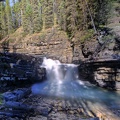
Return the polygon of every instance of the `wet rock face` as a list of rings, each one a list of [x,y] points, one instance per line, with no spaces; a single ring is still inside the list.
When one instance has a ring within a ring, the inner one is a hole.
[[[45,68],[41,68],[40,66],[42,63],[43,59],[42,57],[34,56],[30,56],[19,54],[1,54],[0,57],[0,87],[1,87],[5,86],[3,87],[5,88],[9,86],[16,86],[14,87],[19,86],[28,85],[33,83],[39,81],[39,82],[45,79],[46,75],[46,70]],[[4,91],[3,88],[2,90]]]
[[[80,43],[76,43],[75,45],[74,43],[73,50],[73,57],[72,62],[76,64],[79,64],[80,62],[85,60],[84,56],[82,52],[82,47]]]
[[[96,41],[95,38],[94,38],[90,41],[86,41],[83,43],[81,43],[77,41],[78,42],[73,42],[72,46],[73,50],[73,63],[81,63],[81,61],[86,61],[84,60],[91,58],[89,57],[93,56],[96,50],[99,46],[97,39]]]
[[[102,87],[109,89],[118,90],[120,90],[120,56],[120,37],[116,36],[116,38],[112,39],[113,38],[105,40],[103,44],[98,44],[97,41],[92,43],[91,41],[86,44],[84,43],[82,48],[82,52],[84,56],[85,57],[89,59],[84,63],[83,64],[85,65],[81,65],[80,71],[80,75],[82,70],[82,76],[83,76],[87,78],[87,79],[91,79],[90,81],[95,84]],[[90,61],[90,65],[89,63]]]
[[[73,57],[72,62],[76,64],[80,64],[82,60],[83,61],[87,59],[93,54],[97,46],[98,42],[94,39],[93,39],[90,41],[85,41],[82,43],[81,44],[81,40],[76,38],[73,38],[71,41],[71,45],[73,53]]]
[[[116,90],[120,90],[120,69],[116,69],[112,68],[100,67],[102,68],[98,68],[94,73],[94,78],[95,80],[99,86],[104,87],[110,89]]]
[[[89,80],[91,83],[104,88],[106,89],[113,90],[120,90],[120,60],[111,60],[103,59],[105,60],[91,61],[84,63],[82,63],[79,67],[80,76],[85,80]]]
[[[106,46],[99,52],[98,57],[104,59],[105,58],[116,59],[120,59],[120,42],[117,40],[113,40],[114,41],[110,41],[108,44],[107,42]]]
[[[93,40],[91,41],[86,41],[82,46],[82,52],[85,58],[88,58],[92,56],[95,52],[98,46],[98,41],[97,40]]]
[[[30,94],[31,92],[30,88],[23,88],[15,90],[12,92],[6,92],[3,94],[2,95],[2,96],[5,102],[6,101],[17,101],[26,96]]]

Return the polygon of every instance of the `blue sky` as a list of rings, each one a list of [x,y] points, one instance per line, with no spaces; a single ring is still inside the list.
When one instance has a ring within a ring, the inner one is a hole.
[[[12,0],[10,0],[10,4],[12,7],[13,3]]]
[[[10,4],[12,7],[13,3],[12,0],[10,0]],[[14,0],[16,1],[18,0]]]

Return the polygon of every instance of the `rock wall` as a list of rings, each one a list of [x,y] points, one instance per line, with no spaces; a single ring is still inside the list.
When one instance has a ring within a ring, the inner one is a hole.
[[[104,60],[113,59],[120,59],[120,40],[119,36],[114,39],[109,39],[106,41],[101,41],[105,43],[104,44],[100,45],[96,39],[96,36],[93,36],[92,40],[83,42],[81,45],[80,41],[75,38],[74,38],[70,41],[66,33],[67,32],[62,31],[58,28],[57,27],[55,28],[51,28],[40,33],[36,33],[31,35],[29,35],[22,37],[18,37],[19,39],[9,36],[3,41],[1,45],[1,49],[5,52],[9,52],[14,53],[18,53],[20,54],[16,56],[22,55],[20,59],[26,59],[29,63],[31,62],[35,65],[33,73],[35,75],[38,80],[41,76],[41,73],[45,73],[43,69],[42,71],[39,65],[42,63],[41,58],[46,57],[59,60],[64,63],[70,63],[72,62],[77,64],[81,64],[82,61],[89,60],[95,60],[93,61],[101,60],[106,61]],[[92,82],[96,83],[100,86],[104,86],[113,84],[112,88],[114,88],[114,83],[117,90],[120,82],[117,82],[119,78],[119,72],[117,72],[115,77],[114,78],[114,73],[111,72],[113,69],[119,71],[119,70],[118,66],[113,67],[109,67],[103,66],[98,67],[93,70],[94,65],[89,67],[85,65],[83,68],[82,72],[85,77],[89,76],[88,81],[91,77],[91,73],[92,75]],[[107,37],[110,35],[108,33],[104,35],[103,34],[103,38]],[[16,40],[17,41],[12,40],[12,42],[10,42],[11,38]],[[23,53],[24,54],[26,55],[24,57]],[[101,72],[102,69],[104,72]],[[104,70],[103,69],[103,67],[105,67]]]
[[[65,32],[60,30],[56,28],[52,28],[45,31],[41,31],[43,32],[37,34],[37,33],[32,35],[28,35],[23,38],[18,38],[20,39],[15,41],[17,42],[11,43],[13,42],[9,42],[11,38],[8,38],[6,41],[6,47],[8,47],[8,52],[15,53],[27,54],[32,55],[39,55],[50,58],[55,59],[57,59],[61,61],[62,62],[67,63],[71,63],[72,61],[73,53],[72,49],[71,44],[67,35]],[[5,47],[1,46],[1,48],[5,49]],[[15,39],[17,38],[12,38]]]
[[[42,63],[43,59],[42,57],[34,56],[30,56],[22,54],[10,54],[6,53],[8,54],[0,54],[0,64],[1,62],[0,67],[0,87],[2,87],[4,86],[6,90],[6,85],[7,87],[12,86],[19,87],[24,85],[25,86],[32,84],[39,81],[39,82],[44,80],[46,76],[46,70],[45,68],[41,68],[40,66]],[[3,88],[2,90],[4,90]]]
[[[112,90],[120,90],[120,60],[100,60],[96,61],[92,61],[84,62],[81,64],[80,63],[79,70],[80,76],[82,80],[85,80],[91,82],[91,83],[101,87],[104,88]]]
[[[28,78],[30,77],[30,79],[32,79],[34,81],[41,81],[45,79],[46,77],[46,69],[45,68],[41,68],[40,65],[41,65],[43,61],[43,57],[42,56],[34,55],[19,54],[11,54],[12,58],[13,58],[17,60],[19,65],[24,68],[26,64],[27,65],[31,66],[31,70],[29,71],[32,71],[27,74],[29,75]]]
[[[96,81],[99,86],[104,87],[110,89],[116,90],[120,90],[120,68],[118,69],[107,67],[101,67],[97,69],[94,73],[94,80]]]
[[[120,59],[120,38],[119,37],[115,37],[117,38],[109,40],[104,44],[102,45],[104,46],[102,46],[100,51],[97,56],[98,58],[103,59]]]
[[[92,38],[92,39],[88,41],[83,41],[85,42],[81,43],[80,40],[73,39],[72,41],[73,55],[73,62],[75,63],[79,63],[80,65],[81,61],[84,61],[91,58],[91,55],[92,57],[98,47],[99,45],[99,44],[95,37]]]
[[[82,60],[83,62],[85,60],[85,58],[82,52],[82,45],[78,42],[77,42],[73,44],[73,57],[72,62],[76,64],[80,64]]]

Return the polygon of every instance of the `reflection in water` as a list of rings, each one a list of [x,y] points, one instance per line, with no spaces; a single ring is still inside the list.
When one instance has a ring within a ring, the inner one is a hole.
[[[83,81],[79,80],[77,66],[72,64],[62,64],[58,61],[54,61],[50,59],[46,59],[46,57],[43,62],[42,66],[46,68],[47,72],[47,80],[41,83],[33,85],[32,88],[33,95],[34,94],[38,94],[55,97],[59,97],[71,99],[78,99],[82,98],[90,101],[99,102],[103,102],[106,104],[110,105],[117,104],[115,105],[120,105],[120,94],[115,92],[104,90],[104,89],[93,86],[91,84],[82,82]]]

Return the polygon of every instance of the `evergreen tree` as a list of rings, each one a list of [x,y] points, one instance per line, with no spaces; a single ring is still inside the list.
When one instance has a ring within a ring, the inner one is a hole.
[[[86,26],[87,22],[86,17],[86,13],[85,9],[86,9],[84,5],[84,1],[82,0],[76,0],[76,2],[73,7],[74,7],[74,9],[72,8],[74,12],[72,16],[74,15],[74,23],[76,27],[76,30],[84,30],[82,29]],[[71,7],[72,7],[72,6],[71,5]]]
[[[46,6],[46,14],[45,12],[46,16],[45,20],[46,22],[46,28],[49,28],[53,26],[54,24],[54,23],[53,19],[54,21],[53,16],[54,16],[53,13],[53,1],[51,0],[49,0],[45,3],[47,3]]]
[[[26,0],[22,0],[21,3],[21,22],[24,32],[24,33],[28,33],[29,32],[28,29],[28,21],[26,15]]]
[[[49,28],[53,26],[53,5],[52,0],[43,0],[42,3],[42,17],[43,25],[43,29]]]
[[[95,15],[95,19],[97,23],[97,25],[106,25],[107,23],[108,17],[109,19],[110,8],[111,0],[98,0],[98,3],[96,4],[97,6],[96,13],[98,14]]]
[[[28,33],[32,34],[34,32],[33,27],[33,9],[31,4],[30,1],[27,0],[26,7],[25,15],[27,24],[28,25],[27,28]]]
[[[19,16],[20,12],[19,8],[20,10],[19,2],[15,2],[15,0],[12,0],[13,5],[12,8],[12,15],[14,27],[14,29],[17,29],[20,23],[19,22],[20,17]]]
[[[38,0],[34,0],[32,5],[33,11],[33,23],[34,29],[33,27],[35,33],[36,32],[40,32],[42,29],[42,12],[41,14],[42,10],[41,11],[42,7],[42,6],[40,1]]]
[[[21,14],[21,1],[20,3],[19,1],[15,3],[15,9],[16,21],[16,26],[19,27],[22,25],[21,20],[22,19]]]
[[[5,7],[4,3],[1,2],[0,7],[1,14],[0,15],[0,21],[1,33],[1,37],[5,37],[7,34],[7,24],[6,26],[7,21],[6,20]]]
[[[0,3],[0,40],[2,37],[2,22],[1,24],[2,19],[1,14],[2,16],[2,3]]]
[[[67,25],[66,18],[67,20],[66,11],[66,5],[64,0],[60,1],[62,0],[60,0],[58,4],[58,12],[57,17],[58,15],[57,19],[58,17],[58,24],[60,25],[61,29],[64,29],[62,30],[66,31]]]
[[[73,37],[77,29],[76,24],[76,20],[78,19],[76,19],[78,15],[77,13],[78,13],[77,9],[77,5],[75,0],[70,0],[72,1],[67,0],[66,4],[67,8],[66,10],[67,14],[67,29],[68,35],[72,36]]]
[[[96,25],[98,28],[100,25],[104,25],[107,24],[107,21],[109,17],[111,2],[111,0],[90,0],[88,1],[89,9],[90,9]]]
[[[51,1],[53,2],[53,15],[54,19],[53,17],[54,25],[55,27],[57,24],[57,1],[55,0]]]
[[[8,34],[12,33],[14,29],[13,28],[13,23],[12,16],[11,9],[10,5],[9,0],[6,0],[5,12],[6,16],[6,20],[7,24],[6,23],[7,27],[7,32]]]
[[[24,31],[26,34],[30,33],[30,34],[34,33],[39,32],[43,29],[44,30],[48,28],[50,28],[57,25],[58,24],[61,28],[63,30],[67,32],[70,37],[74,37],[76,33],[76,32],[83,31],[87,31],[94,28],[95,30],[95,26],[100,27],[98,26],[107,24],[107,20],[109,16],[108,14],[110,10],[110,4],[112,0],[12,0],[14,6],[10,6],[10,0],[6,0],[6,4],[1,3],[0,10],[0,33],[4,36],[11,33],[19,27],[22,26]]]

